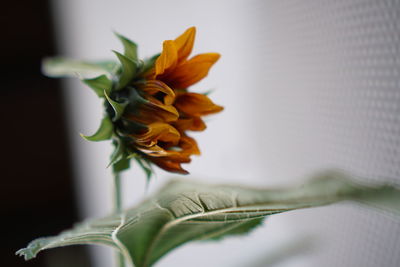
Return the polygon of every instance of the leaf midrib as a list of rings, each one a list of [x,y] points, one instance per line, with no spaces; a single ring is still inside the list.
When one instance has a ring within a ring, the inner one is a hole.
[[[301,197],[289,200],[290,201],[281,201],[277,202],[271,201],[262,202],[255,204],[237,205],[235,200],[235,206],[233,207],[209,211],[204,207],[205,203],[199,198],[199,201],[202,207],[203,211],[195,214],[186,215],[179,218],[175,218],[171,221],[165,224],[152,240],[148,249],[144,256],[143,264],[142,265],[143,267],[147,266],[149,260],[152,252],[155,246],[162,235],[169,229],[178,224],[185,221],[200,217],[218,214],[233,212],[252,212],[247,210],[245,211],[237,210],[237,209],[256,206],[269,205],[269,204],[273,205],[286,204],[291,203],[296,201],[307,202],[312,202],[316,200],[321,199],[321,196],[317,196],[301,198]],[[284,209],[260,209],[257,211],[276,211],[272,213],[278,213],[298,209],[303,208],[307,208],[315,206],[315,201],[314,204],[304,205],[300,207],[296,207]],[[335,197],[324,202],[319,204],[318,206],[331,204],[336,200],[341,198],[341,195],[336,195]],[[237,222],[246,220],[248,219],[239,219],[237,220],[232,220],[232,222],[237,221]],[[167,208],[165,208],[160,205],[156,205],[160,208],[170,210]],[[171,211],[171,216],[175,217]],[[206,221],[201,222],[206,224]]]
[[[217,210],[209,211],[203,211],[195,214],[189,215],[184,216],[179,218],[175,218],[169,222],[165,224],[157,234],[152,240],[148,249],[144,257],[143,266],[147,266],[149,260],[152,252],[155,246],[162,235],[174,226],[186,221],[188,221],[195,218],[208,216],[218,214],[228,213],[231,212],[235,212],[235,209],[242,208],[249,206],[255,206],[253,205],[246,205],[242,206],[238,206],[233,208],[226,208]],[[272,213],[278,213],[291,210],[293,209],[269,209],[257,210],[260,211],[276,211]],[[231,222],[236,222],[245,221],[249,219],[238,219],[236,220],[231,220]],[[202,223],[207,223],[207,221],[202,221]],[[236,210],[237,213],[242,211]],[[263,205],[263,203],[259,203],[261,204],[256,205]],[[261,214],[260,217],[264,217]],[[245,212],[250,212],[246,210]],[[256,218],[251,218],[254,219]],[[231,229],[226,229],[229,230]]]

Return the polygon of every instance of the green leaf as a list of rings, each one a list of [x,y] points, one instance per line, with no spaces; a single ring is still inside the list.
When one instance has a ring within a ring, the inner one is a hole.
[[[55,57],[53,58],[47,58],[43,60],[42,65],[42,71],[46,76],[51,77],[78,77],[82,79],[91,78],[103,75],[106,75],[107,77],[111,77],[112,73],[110,70],[112,63],[108,62],[106,65],[105,62],[96,63],[92,62],[87,62],[70,59],[59,57]]]
[[[105,97],[104,92],[105,91],[108,93],[106,94],[110,94],[112,87],[112,81],[109,79],[108,79],[106,75],[102,75],[91,79],[83,79],[82,81],[94,90],[95,93],[100,97]]]
[[[122,103],[117,102],[111,99],[108,95],[106,91],[104,89],[104,92],[103,92],[108,102],[112,107],[114,111],[114,115],[112,119],[114,121],[118,120],[123,114],[125,109],[129,103],[130,102],[126,101]]]
[[[82,138],[83,138],[89,141],[102,141],[107,140],[111,138],[113,134],[113,124],[109,116],[105,116],[102,120],[99,128],[96,132],[96,133],[91,136],[86,136],[82,134],[80,134]]]
[[[115,32],[114,34],[117,36],[122,43],[124,47],[124,55],[128,58],[134,61],[137,61],[138,57],[137,52],[137,44],[132,41],[129,39]]]
[[[118,84],[116,89],[119,90],[123,88],[129,84],[135,76],[137,72],[139,63],[135,61],[133,61],[129,58],[119,53],[120,52],[113,51],[116,55],[121,63],[122,67],[122,71],[119,78]]]
[[[300,187],[277,189],[265,189],[226,185],[211,185],[185,180],[175,180],[167,184],[156,194],[139,205],[123,212],[79,225],[71,230],[63,232],[58,236],[36,239],[25,248],[20,250],[16,253],[28,259],[35,257],[37,253],[43,250],[56,247],[78,244],[104,244],[120,250],[136,267],[151,266],[164,255],[173,249],[189,241],[219,238],[234,234],[244,234],[258,225],[263,218],[270,215],[293,210],[327,205],[341,201],[348,200],[357,201],[400,214],[400,189],[387,185],[373,186],[366,186],[352,181],[342,174],[335,172],[327,172],[309,181]]]
[[[117,62],[109,60],[104,60],[102,61],[96,61],[95,63],[96,65],[101,67],[106,70],[110,73],[115,73],[119,64]]]
[[[241,235],[246,234],[253,230],[262,224],[265,218],[261,216],[261,218],[254,219],[252,220],[246,221],[230,229],[228,229],[224,230],[220,235],[217,234],[205,240],[219,240],[229,235]]]

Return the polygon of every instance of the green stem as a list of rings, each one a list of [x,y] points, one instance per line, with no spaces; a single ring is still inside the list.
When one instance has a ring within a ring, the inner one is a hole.
[[[114,213],[121,213],[122,211],[122,199],[121,180],[120,173],[116,172],[112,174],[114,175],[113,185],[114,189],[113,195],[114,201],[113,205]],[[123,254],[118,251],[117,251],[115,256],[116,260],[116,267],[125,267],[125,260]]]
[[[114,213],[120,213],[122,210],[122,201],[121,182],[121,178],[119,173],[117,172],[115,173],[114,174],[114,197],[114,204],[113,209],[114,207]]]

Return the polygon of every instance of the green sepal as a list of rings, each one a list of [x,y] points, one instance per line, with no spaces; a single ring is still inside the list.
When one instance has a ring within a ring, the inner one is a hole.
[[[137,44],[132,41],[124,36],[119,34],[119,33],[114,32],[114,33],[119,39],[122,43],[124,47],[124,55],[128,58],[134,61],[137,61],[138,57],[137,52]]]
[[[106,65],[104,62],[95,63],[97,62],[88,62],[59,57],[54,57],[52,58],[45,58],[42,62],[42,73],[49,77],[79,77],[82,79],[88,78],[92,78],[97,76],[104,75],[111,77],[113,73],[109,70],[112,68],[112,63],[108,61]]]
[[[216,90],[214,89],[209,89],[209,90],[203,93],[203,95],[208,96],[214,92]]]
[[[150,104],[149,103],[150,101],[144,98],[139,92],[139,90],[138,90],[133,87],[128,86],[127,88],[129,92],[128,99],[127,101],[129,101],[130,105],[128,106],[126,110],[129,112],[136,114],[140,111],[142,105]]]
[[[115,139],[114,139],[113,145],[114,143],[114,150],[111,156],[109,164],[108,163],[107,168],[114,165],[115,164],[123,159],[125,155],[125,146],[121,139],[119,138]]]
[[[137,73],[139,63],[136,61],[134,61],[127,57],[119,53],[120,52],[113,51],[116,55],[121,63],[122,68],[116,90],[118,90],[122,89],[130,83]]]
[[[128,134],[129,134],[133,132],[139,132],[146,131],[148,128],[149,127],[144,124],[142,124],[131,120],[125,119],[123,116],[120,120],[121,124],[121,128],[117,129],[123,134],[121,135]],[[127,108],[126,110],[128,110]]]
[[[152,57],[145,60],[143,64],[142,73],[146,73],[148,71],[152,68],[153,68],[157,59],[160,55],[161,54],[157,54]]]
[[[111,99],[108,95],[106,91],[104,89],[104,92],[103,92],[108,102],[112,107],[114,111],[114,115],[112,119],[112,121],[115,121],[119,119],[123,114],[126,107],[129,103],[130,102],[126,101],[122,103],[117,102]]]
[[[149,182],[151,178],[153,175],[153,170],[151,165],[148,160],[147,160],[138,154],[134,153],[128,156],[129,160],[130,158],[134,158],[138,164],[142,169],[145,173],[147,182]]]
[[[106,94],[110,94],[112,87],[112,81],[109,79],[108,79],[106,75],[102,75],[91,79],[83,79],[82,81],[91,88],[92,88],[95,93],[100,97],[105,97],[104,92],[105,91],[108,93]]]
[[[118,173],[128,169],[130,168],[130,159],[126,158],[127,157],[122,157],[119,161],[115,162],[112,166],[113,170],[114,173]]]
[[[91,136],[86,136],[82,134],[80,134],[83,139],[90,141],[102,141],[110,139],[112,136],[114,128],[113,130],[113,124],[109,116],[105,116],[102,120],[99,128],[96,132],[96,133]]]

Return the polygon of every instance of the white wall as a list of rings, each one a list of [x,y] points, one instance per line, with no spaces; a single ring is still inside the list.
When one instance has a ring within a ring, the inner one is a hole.
[[[195,52],[219,52],[223,56],[205,80],[192,89],[202,91],[215,88],[212,99],[226,108],[224,112],[208,119],[208,129],[196,136],[203,154],[186,167],[192,176],[213,182],[236,182],[263,186],[294,182],[321,168],[334,167],[342,168],[363,176],[396,180],[400,175],[400,133],[399,53],[396,49],[400,41],[395,38],[399,26],[392,11],[400,7],[393,1],[366,1],[364,6],[358,1],[261,1],[229,0],[178,1],[135,1],[53,0],[60,46],[64,54],[75,58],[100,59],[113,57],[110,49],[123,49],[111,32],[115,30],[138,42],[141,56],[149,56],[160,51],[162,40],[174,38],[190,26],[197,26],[198,30]],[[270,218],[265,225],[244,238],[231,238],[218,243],[194,243],[181,247],[161,260],[156,266],[398,266],[400,241],[394,237],[400,233],[400,226],[398,220],[352,205],[337,205],[332,207],[282,214]],[[80,139],[78,132],[89,134],[96,130],[101,116],[101,103],[89,89],[74,81],[68,81],[65,91],[68,106],[71,139],[73,143],[76,177],[83,217],[99,217],[110,211],[110,174],[105,168],[110,150],[108,143],[89,143]],[[125,202],[129,205],[144,197],[145,177],[137,168],[124,176]],[[111,266],[111,256],[103,248],[96,258],[96,266]],[[150,192],[161,186],[171,175],[159,170],[157,178],[150,184]],[[280,249],[294,253],[291,259],[282,260]]]

